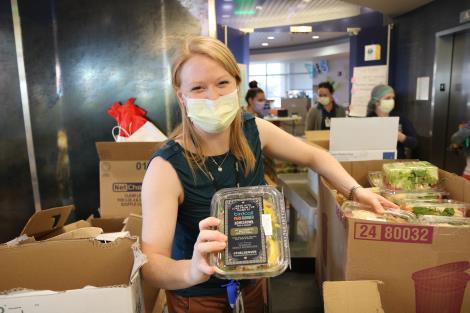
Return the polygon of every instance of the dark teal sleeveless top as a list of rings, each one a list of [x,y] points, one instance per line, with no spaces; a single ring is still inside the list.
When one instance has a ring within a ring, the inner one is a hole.
[[[238,179],[239,187],[265,185],[260,138],[254,116],[244,111],[243,116],[243,129],[247,140],[254,154],[256,161],[255,170],[245,177],[243,167],[239,165],[239,175],[235,169],[235,158],[231,153],[213,157],[208,159],[206,164],[214,179],[214,182],[199,170],[195,170],[195,178],[184,156],[183,149],[178,143],[173,140],[168,141],[162,148],[155,153],[152,157],[160,157],[166,160],[173,166],[184,189],[184,201],[179,205],[175,233],[172,248],[172,258],[176,260],[192,259],[193,248],[199,233],[198,225],[201,220],[210,216],[210,204],[215,191],[223,188],[236,187]],[[207,282],[185,289],[175,291],[176,294],[183,296],[204,296],[225,294],[226,290],[223,286],[228,282],[212,276]],[[222,166],[222,172],[218,172],[216,163]],[[241,281],[241,286],[244,287],[249,281]]]

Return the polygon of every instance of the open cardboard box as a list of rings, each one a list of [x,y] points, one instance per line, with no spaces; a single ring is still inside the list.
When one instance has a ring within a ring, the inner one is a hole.
[[[65,225],[74,207],[73,205],[48,209],[37,212],[31,217],[25,226],[19,237],[9,242],[8,245],[24,244],[42,240],[65,240],[70,239],[93,238],[102,233],[114,233],[124,231],[128,231],[131,236],[141,237],[142,219],[140,215],[131,214],[128,218],[97,218],[91,217],[86,221],[81,220],[76,222]],[[143,280],[142,287],[144,300],[145,312],[150,313],[154,312],[158,313],[162,312],[162,303],[165,303],[164,298],[164,292],[158,299],[159,290],[151,286]]]
[[[379,289],[380,281],[340,281],[334,282],[328,281],[323,283],[323,296],[325,313],[384,313],[382,306]]]
[[[145,263],[145,258],[139,250],[137,238],[126,237],[117,239],[113,242],[103,243],[93,239],[78,239],[37,242],[13,246],[0,246],[0,312],[47,313],[81,313],[85,312],[102,313],[133,313],[144,312],[139,274],[139,268]]]
[[[101,216],[106,218],[111,217],[126,218],[130,213],[141,214],[141,192],[142,182],[151,157],[165,142],[97,142],[96,146],[100,161],[100,208]]]
[[[316,263],[316,276],[320,281],[333,280],[383,280],[382,301],[385,313],[451,313],[470,312],[470,288],[466,288],[470,272],[470,227],[450,227],[385,223],[353,219],[344,216],[336,200],[336,192],[323,177],[320,182],[320,222],[317,234],[319,242]],[[452,199],[470,202],[470,183],[460,176],[439,170],[439,174],[444,188],[449,192]],[[367,176],[369,171],[381,170],[384,161],[342,162],[343,167],[361,184],[367,186]]]

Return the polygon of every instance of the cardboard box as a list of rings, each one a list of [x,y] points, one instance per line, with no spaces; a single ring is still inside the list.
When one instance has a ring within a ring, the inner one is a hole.
[[[316,145],[321,147],[326,150],[329,150],[330,140],[330,131],[328,130],[321,130],[317,131],[306,131],[305,133],[305,137],[307,141],[307,142],[312,143]]]
[[[338,282],[325,282],[323,285],[323,293],[325,313],[384,313],[382,306],[379,290],[379,286],[382,282],[374,281],[340,281]]]
[[[465,288],[470,277],[468,270],[470,266],[470,228],[456,227],[436,227],[421,225],[384,223],[358,220],[342,216],[340,208],[336,201],[336,191],[332,189],[325,179],[321,178],[320,187],[321,217],[316,265],[316,275],[321,281],[330,280],[379,280],[384,282],[382,300],[385,313],[419,313],[470,312],[470,288]],[[445,189],[450,192],[451,198],[462,201],[470,202],[470,183],[459,176],[440,170],[439,174]],[[367,161],[365,162],[344,162],[343,166],[360,184],[367,185],[367,171],[380,170],[384,161]]]
[[[102,217],[117,217],[126,218],[130,213],[141,214],[141,200],[140,196],[143,178],[149,162],[152,155],[162,146],[163,142],[123,142],[119,143],[113,142],[97,142],[96,145],[100,161],[100,211]]]
[[[143,279],[142,286],[145,308],[145,312],[150,313],[154,312],[157,313],[162,313],[166,302],[166,297],[163,289],[155,288],[148,283]],[[142,226],[142,216],[134,214],[131,214],[125,221],[124,226],[122,230],[127,231],[133,236],[138,236],[141,240]]]
[[[119,238],[115,242],[104,243],[91,239],[52,241],[46,241],[14,246],[0,246],[0,292],[0,312],[47,313],[81,313],[85,312],[104,313],[134,313],[143,312],[143,306],[139,274],[139,269],[146,260],[138,248],[137,238]]]

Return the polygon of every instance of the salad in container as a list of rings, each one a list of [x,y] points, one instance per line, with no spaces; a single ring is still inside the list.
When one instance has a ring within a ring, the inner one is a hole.
[[[411,212],[418,216],[423,215],[445,216],[450,217],[470,217],[470,204],[465,203],[451,200],[447,200],[443,202],[439,203],[426,202],[424,201],[408,200],[410,201],[406,201],[402,204],[402,208],[406,211]]]
[[[218,230],[229,238],[225,250],[210,255],[210,264],[215,267],[217,277],[225,279],[251,279],[277,276],[284,272],[290,263],[288,231],[283,195],[275,188],[268,186],[257,186],[253,187],[229,188],[216,191],[211,203],[211,215],[221,220]]]
[[[366,220],[383,222],[392,223],[416,223],[417,219],[415,215],[412,213],[398,209],[386,209],[384,214],[379,214],[372,211],[368,207],[356,202],[352,201],[348,201],[343,204],[341,208],[345,216],[357,219],[361,219]]]
[[[415,200],[413,201],[432,202],[438,203],[444,201],[448,198],[449,194],[448,192],[441,190],[419,191],[414,192],[398,191],[386,190],[382,190],[382,196],[383,196],[390,201],[398,205],[402,204],[406,201]]]
[[[442,216],[428,215],[418,216],[418,222],[421,224],[436,226],[460,227],[470,227],[470,218],[464,217],[456,217]]]
[[[409,191],[422,191],[436,188],[439,182],[438,169],[437,167],[426,161],[412,161],[408,162],[396,162],[383,164],[383,181],[385,189]]]

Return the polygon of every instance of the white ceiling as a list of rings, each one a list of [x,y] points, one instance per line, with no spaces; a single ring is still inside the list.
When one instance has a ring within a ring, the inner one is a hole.
[[[222,2],[222,17],[216,22],[234,28],[263,28],[308,23],[339,19],[359,15],[361,6],[338,0],[273,0],[257,1],[258,6],[255,14],[238,16],[231,14],[230,6],[234,6],[233,0],[216,0]],[[225,8],[227,12],[226,17],[223,15]]]
[[[366,7],[380,12],[386,15],[393,16],[401,15],[433,1],[434,0],[343,0],[346,2]]]
[[[255,32],[250,34],[250,49],[275,48],[287,46],[293,46],[311,43],[313,47],[317,43],[319,43],[328,40],[336,39],[347,36],[347,33],[339,32],[323,32],[315,33],[315,32],[306,34],[300,33],[294,34],[286,32],[281,33],[281,32],[274,33],[266,32]],[[317,39],[313,39],[312,36],[317,35],[321,38]],[[262,43],[268,43],[269,45],[268,47],[262,46]],[[271,36],[275,39],[266,39]]]

